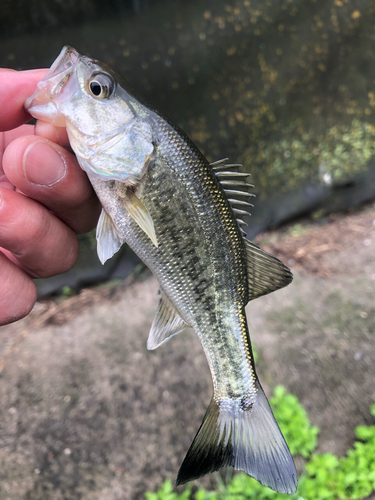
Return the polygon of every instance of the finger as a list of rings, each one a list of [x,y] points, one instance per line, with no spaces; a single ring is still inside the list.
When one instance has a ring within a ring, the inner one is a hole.
[[[5,151],[4,137],[4,133],[0,132],[0,186],[4,187],[13,191],[14,187],[11,183],[7,178],[3,170],[2,161],[3,155],[4,149]]]
[[[0,132],[0,185],[9,189],[14,190],[14,187],[7,178],[3,170],[2,162],[3,154],[7,146],[16,138],[21,136],[33,134],[34,132],[34,125],[23,125],[15,129],[5,132]]]
[[[0,250],[0,325],[4,325],[20,319],[28,314],[31,310],[37,298],[37,291],[34,282],[20,269],[7,259],[7,258]]]
[[[79,248],[77,238],[72,230],[40,204],[19,193],[0,188],[0,246],[12,252],[19,262],[33,277],[44,278],[65,272],[73,266],[78,256]]]
[[[39,120],[37,120],[35,127],[35,135],[41,136],[57,144],[70,151],[72,151],[69,140],[67,132],[65,127],[57,127],[49,123]]]
[[[25,124],[22,125],[14,129],[4,132],[0,132],[0,136],[3,136],[3,141],[4,139],[3,145],[4,151],[8,145],[14,140],[19,137],[25,136],[28,135],[33,135],[35,132],[35,125]]]
[[[9,189],[14,189],[14,187],[5,176],[2,165],[2,159],[3,153],[7,146],[16,138],[32,134],[44,137],[54,142],[71,151],[70,145],[67,133],[65,128],[56,127],[46,122],[37,121],[36,125],[22,125],[14,129],[4,132],[0,132],[0,185],[8,188]]]
[[[79,166],[75,156],[56,144],[36,136],[18,138],[9,145],[4,154],[3,161],[4,172],[11,183],[26,195],[38,201],[54,213],[77,233],[87,232],[95,227],[100,213],[101,206],[84,171]]]
[[[0,131],[11,130],[29,121],[32,117],[24,110],[24,101],[35,91],[37,83],[41,80],[48,70],[44,69],[37,70],[21,71],[6,70],[0,72],[0,107],[1,111],[0,116]]]

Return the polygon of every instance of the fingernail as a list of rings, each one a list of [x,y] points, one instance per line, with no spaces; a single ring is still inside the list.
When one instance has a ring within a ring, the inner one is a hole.
[[[38,141],[30,144],[25,151],[23,158],[23,170],[26,179],[35,184],[43,186],[50,186],[60,181],[66,175],[66,163],[64,157],[57,151],[54,148],[42,141]]]

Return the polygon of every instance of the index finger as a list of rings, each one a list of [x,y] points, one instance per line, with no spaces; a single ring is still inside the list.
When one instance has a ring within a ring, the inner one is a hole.
[[[41,80],[48,70],[46,69],[41,69],[22,71],[17,71],[4,69],[0,73],[0,132],[13,129],[29,121],[32,117],[24,110],[24,101],[35,91],[37,83]]]

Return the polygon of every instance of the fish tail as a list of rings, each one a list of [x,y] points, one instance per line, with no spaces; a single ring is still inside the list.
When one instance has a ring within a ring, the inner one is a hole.
[[[256,385],[257,391],[254,402],[249,409],[242,410],[236,401],[222,402],[212,399],[202,423],[186,456],[179,471],[176,482],[176,486],[201,477],[208,473],[216,471],[223,467],[232,465],[235,469],[244,471],[262,484],[278,492],[291,494],[295,493],[297,486],[297,476],[295,466],[289,449],[274,417],[266,397],[258,381]]]

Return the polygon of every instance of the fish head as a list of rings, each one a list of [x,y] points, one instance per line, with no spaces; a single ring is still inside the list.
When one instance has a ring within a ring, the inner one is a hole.
[[[28,98],[25,103],[26,110],[36,118],[50,122],[57,126],[75,127],[85,135],[94,135],[102,137],[114,132],[133,117],[130,108],[117,94],[117,86],[116,79],[111,69],[103,63],[80,55],[73,47],[65,46],[43,79],[37,84],[37,88],[33,95]],[[108,114],[112,115],[110,120]]]
[[[73,47],[65,46],[45,76],[37,85],[36,92],[25,101],[25,109],[35,118],[49,122],[58,127],[66,127],[71,145],[82,168],[88,173],[105,180],[117,180],[123,182],[131,182],[142,177],[154,150],[153,134],[149,110],[128,93],[122,80],[113,70],[103,63],[79,54]]]

